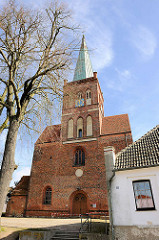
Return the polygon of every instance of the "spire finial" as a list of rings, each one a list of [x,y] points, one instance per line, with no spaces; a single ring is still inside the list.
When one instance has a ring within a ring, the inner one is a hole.
[[[88,50],[87,47],[84,34],[83,34],[81,46],[77,62],[74,75],[73,81],[76,81],[88,78],[93,77],[93,72],[91,63]]]

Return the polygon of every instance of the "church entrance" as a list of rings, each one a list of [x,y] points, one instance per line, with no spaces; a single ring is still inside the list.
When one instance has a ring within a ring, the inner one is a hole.
[[[87,199],[85,195],[81,193],[79,193],[75,195],[73,200],[73,204],[72,209],[73,207],[72,212],[74,214],[85,214],[87,211]]]

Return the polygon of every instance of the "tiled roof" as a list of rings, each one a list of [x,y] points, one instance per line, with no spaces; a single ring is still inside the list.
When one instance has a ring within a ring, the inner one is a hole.
[[[102,130],[101,135],[112,134],[126,132],[131,132],[130,124],[129,121],[128,114],[120,114],[122,115],[117,115],[105,117],[102,120]]]
[[[26,195],[28,194],[28,190],[29,184],[30,176],[23,176],[17,185],[12,192],[11,195]]]
[[[115,166],[114,170],[119,170],[133,168],[139,168],[153,166],[159,165],[159,125],[156,126],[156,127],[151,130],[146,134],[138,140],[123,150],[119,153],[118,154],[116,158]]]
[[[59,141],[60,139],[61,124],[57,125],[54,125],[46,127],[44,131],[42,133],[38,139],[35,144],[45,143],[48,142],[52,142]]]

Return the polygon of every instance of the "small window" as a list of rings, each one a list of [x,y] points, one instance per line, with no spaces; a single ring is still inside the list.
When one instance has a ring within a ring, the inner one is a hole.
[[[91,91],[89,90],[87,90],[86,94],[86,98],[89,99],[91,98]]]
[[[143,180],[141,181],[134,181],[133,184],[134,193],[136,205],[136,209],[139,210],[151,210],[155,209],[152,193],[151,188],[150,181],[148,180]]]
[[[91,91],[89,90],[87,90],[86,95],[86,105],[91,105]]]
[[[79,149],[78,149],[75,154],[75,165],[80,166],[80,165],[83,166],[85,165],[85,154],[83,150]]]
[[[82,129],[79,129],[79,138],[82,138]]]
[[[52,189],[49,187],[47,187],[46,191],[45,189],[44,199],[43,203],[47,205],[50,205],[51,203],[52,193]]]
[[[82,93],[80,91],[78,94],[78,99],[82,99]]]

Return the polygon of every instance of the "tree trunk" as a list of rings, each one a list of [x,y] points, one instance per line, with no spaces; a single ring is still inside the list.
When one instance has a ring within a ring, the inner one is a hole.
[[[16,143],[18,130],[19,128],[19,122],[16,120],[11,120],[10,123],[6,140],[5,147],[1,169],[0,176],[0,217],[2,214],[3,209],[5,202],[7,193],[8,193],[10,183],[12,179],[12,175],[14,171],[15,167],[15,159],[14,161]]]

